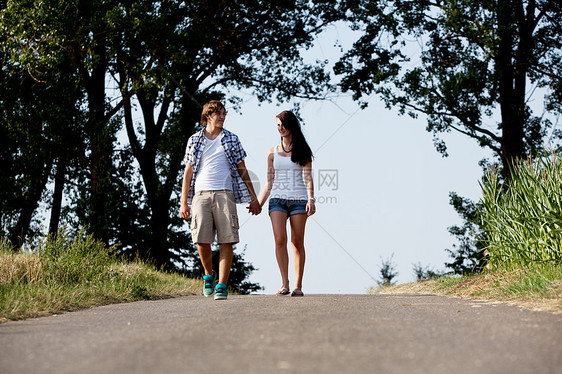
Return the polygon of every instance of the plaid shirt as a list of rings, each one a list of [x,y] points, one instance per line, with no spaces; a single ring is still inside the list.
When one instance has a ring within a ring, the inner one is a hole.
[[[234,197],[237,203],[250,203],[251,199],[248,190],[239,173],[237,167],[244,160],[247,155],[242,146],[237,135],[234,134],[223,128],[222,131],[224,135],[220,141],[225,151],[225,154],[228,161],[232,180]],[[202,130],[192,135],[188,140],[184,160],[186,164],[192,165],[193,169],[193,175],[188,196],[188,203],[191,203],[193,197],[195,192],[195,181],[199,168],[204,146],[207,138],[204,134],[204,128]]]

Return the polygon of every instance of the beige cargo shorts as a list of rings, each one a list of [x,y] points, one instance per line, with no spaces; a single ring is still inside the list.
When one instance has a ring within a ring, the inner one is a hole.
[[[209,244],[213,243],[216,235],[218,244],[235,244],[239,242],[239,225],[235,200],[233,192],[229,190],[218,190],[216,191],[199,191],[195,193],[192,202],[192,209],[191,232],[194,243]]]

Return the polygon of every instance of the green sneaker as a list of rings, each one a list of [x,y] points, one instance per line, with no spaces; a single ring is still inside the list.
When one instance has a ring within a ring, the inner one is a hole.
[[[226,285],[222,283],[219,283],[216,285],[214,299],[217,300],[222,300],[227,299],[228,293],[228,291]]]
[[[203,294],[207,297],[208,297],[212,296],[214,292],[215,276],[215,272],[213,269],[213,273],[210,275],[204,275],[203,278],[204,283],[203,290]]]

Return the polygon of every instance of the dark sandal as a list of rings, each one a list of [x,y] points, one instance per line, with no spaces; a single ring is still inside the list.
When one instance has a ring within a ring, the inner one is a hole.
[[[300,297],[304,296],[304,294],[301,290],[295,289],[291,294],[292,297]]]

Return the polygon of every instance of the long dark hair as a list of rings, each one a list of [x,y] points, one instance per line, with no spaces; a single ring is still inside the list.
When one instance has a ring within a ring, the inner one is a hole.
[[[292,150],[291,161],[300,165],[304,166],[313,159],[313,155],[311,149],[306,140],[302,132],[300,123],[294,113],[290,111],[283,111],[276,116],[287,130],[291,131],[292,137]]]

